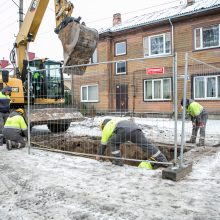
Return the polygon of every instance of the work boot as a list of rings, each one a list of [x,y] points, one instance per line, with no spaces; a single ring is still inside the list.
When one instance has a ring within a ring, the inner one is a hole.
[[[205,142],[204,139],[200,139],[198,144],[197,145],[198,147],[205,146]]]
[[[190,140],[186,141],[186,143],[194,143],[192,144],[196,143],[196,138],[195,137],[191,137]]]
[[[122,160],[120,159],[114,159],[112,162],[112,164],[119,166],[123,166],[124,165]]]
[[[12,150],[12,145],[11,140],[7,140],[6,143],[6,147],[8,150]]]

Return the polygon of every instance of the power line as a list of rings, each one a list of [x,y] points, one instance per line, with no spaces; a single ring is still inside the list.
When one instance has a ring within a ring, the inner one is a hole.
[[[0,3],[0,7],[1,7],[8,1],[6,0],[1,4]]]
[[[172,1],[161,4],[156,5],[146,8],[139,9],[137,10],[124,13],[121,14],[123,15],[131,14],[133,13],[146,10],[147,9],[151,9],[157,7],[162,6],[176,2],[180,2],[180,0],[174,0],[176,1]],[[105,20],[113,18],[111,17],[105,17],[107,18],[103,18],[95,20],[88,22],[86,23],[94,23]]]
[[[13,22],[8,24],[3,27],[3,29],[1,26],[1,31],[4,31],[11,26],[13,26],[11,25],[17,23],[17,21],[15,21]]]
[[[19,5],[13,0],[12,1],[19,9]]]

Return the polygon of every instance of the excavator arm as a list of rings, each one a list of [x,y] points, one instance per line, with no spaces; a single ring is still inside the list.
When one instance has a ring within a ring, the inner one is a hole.
[[[73,65],[84,64],[88,63],[97,45],[98,37],[98,32],[94,29],[92,29],[80,24],[80,17],[76,19],[71,16],[74,7],[72,3],[66,0],[54,0],[56,25],[55,31],[58,35],[63,45],[64,65]],[[46,10],[48,6],[49,0],[32,0],[32,1],[25,17],[24,21],[16,38],[15,45],[17,57],[17,63],[20,74],[23,71],[24,63],[26,56],[26,51],[28,43],[34,41]],[[80,74],[83,74],[85,72],[85,68],[80,69]]]
[[[49,2],[49,0],[32,0],[32,1],[29,8],[27,12],[24,20],[18,34],[16,38],[15,45],[17,57],[17,63],[19,70],[20,74],[22,72],[23,68],[23,62],[26,58],[26,51],[28,43],[29,42],[33,42],[35,39],[44,15]]]

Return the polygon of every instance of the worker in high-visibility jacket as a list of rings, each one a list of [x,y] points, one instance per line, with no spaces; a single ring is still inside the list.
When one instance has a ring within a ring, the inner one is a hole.
[[[196,143],[196,139],[199,128],[200,130],[200,139],[198,144],[196,145],[200,146],[204,146],[205,144],[205,133],[206,125],[208,118],[208,113],[201,104],[191,99],[186,99],[186,109],[187,113],[191,116],[192,126],[192,132],[191,137],[189,141],[185,141],[188,143]],[[183,106],[183,98],[181,101],[181,106]]]
[[[11,101],[10,97],[12,89],[10,86],[5,86],[0,93],[0,146],[4,145],[3,144],[3,136],[2,131],[5,123],[10,113],[10,101]]]
[[[166,163],[167,161],[166,157],[163,154],[157,147],[148,140],[147,139],[142,131],[134,122],[130,120],[116,119],[105,119],[100,125],[102,132],[101,144],[98,150],[97,154],[99,155],[103,155],[106,149],[108,143],[109,147],[110,145],[112,157],[116,158],[112,161],[113,164],[121,166],[123,165],[123,161],[121,160],[120,145],[128,141],[135,143],[145,151],[148,155],[148,159],[153,161],[164,162]],[[96,158],[98,161],[100,158],[98,155]]]
[[[10,150],[13,148],[21,148],[25,147],[25,142],[24,137],[27,137],[28,135],[28,130],[27,125],[24,118],[24,110],[20,108],[11,113],[6,121],[5,126],[4,124],[3,134],[6,140],[6,145],[8,150]]]

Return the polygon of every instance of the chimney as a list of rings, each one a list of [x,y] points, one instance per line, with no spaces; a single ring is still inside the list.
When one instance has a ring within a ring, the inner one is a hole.
[[[195,0],[186,0],[187,2],[187,6],[190,6],[194,4],[195,2]]]
[[[8,66],[9,65],[9,61],[4,59],[4,57],[1,61],[0,59],[0,64],[1,68],[4,68]]]
[[[121,23],[121,14],[119,13],[117,13],[113,15],[113,26],[117,25]]]
[[[28,52],[28,54],[29,60],[33,60],[35,57],[35,53],[31,52]]]

